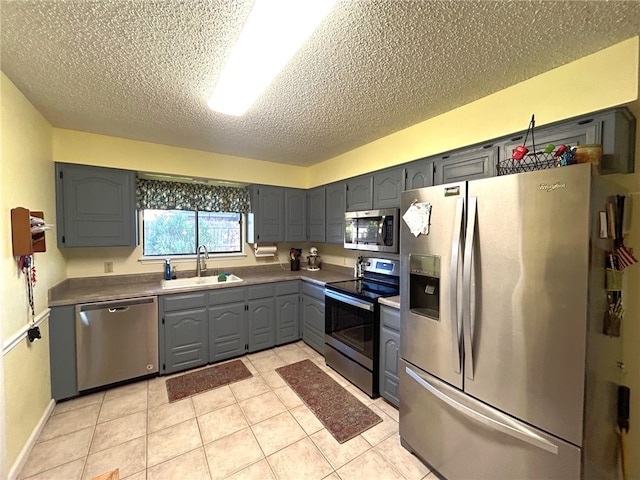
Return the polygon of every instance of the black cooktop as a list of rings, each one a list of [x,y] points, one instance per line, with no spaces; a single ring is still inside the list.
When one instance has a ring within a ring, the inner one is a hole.
[[[344,281],[327,283],[326,288],[357,297],[372,300],[376,300],[381,297],[391,297],[399,294],[399,289],[397,285],[391,285],[374,281],[373,280],[361,278],[362,279],[357,279]]]

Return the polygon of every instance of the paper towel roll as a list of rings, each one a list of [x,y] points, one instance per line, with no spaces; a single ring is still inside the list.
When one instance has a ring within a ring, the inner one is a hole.
[[[254,253],[256,257],[261,257],[274,256],[277,252],[277,246],[273,245],[269,246],[270,245],[255,245],[254,248]]]

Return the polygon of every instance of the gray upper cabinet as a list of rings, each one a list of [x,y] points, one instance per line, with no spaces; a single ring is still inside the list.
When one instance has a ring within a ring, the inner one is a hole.
[[[426,158],[428,159],[423,159],[412,162],[406,165],[405,170],[405,190],[409,190],[414,189],[433,186],[434,166],[434,162],[432,158]]]
[[[601,143],[603,148],[603,156],[601,162],[601,173],[633,173],[635,164],[635,144],[636,120],[626,108],[620,108],[596,114],[594,118],[601,136],[596,143]]]
[[[344,217],[346,205],[346,182],[338,182],[326,186],[326,243],[343,244],[344,242],[345,217]]]
[[[253,216],[253,239],[249,239],[249,243],[258,242],[279,242],[284,240],[284,189],[280,187],[258,185],[250,186],[251,205]]]
[[[346,211],[371,210],[373,205],[373,175],[366,175],[349,179],[346,182]]]
[[[498,147],[491,145],[489,146],[465,150],[443,156],[435,160],[434,185],[491,177],[495,175],[495,170],[498,157]]]
[[[323,287],[302,281],[302,319],[303,341],[320,353],[324,355],[324,350],[325,320],[324,316],[325,312],[324,291]]]
[[[599,124],[592,118],[583,118],[581,119],[567,122],[557,125],[552,125],[534,129],[534,135],[529,134],[525,146],[529,149],[529,153],[534,153],[534,148],[533,144],[535,140],[535,152],[541,152],[548,144],[553,144],[556,148],[562,145],[572,146],[598,143],[599,133]],[[510,158],[515,148],[520,145],[524,145],[525,132],[510,137],[504,144],[501,159],[506,159]]]
[[[61,163],[56,163],[56,206],[57,212],[56,227],[58,247],[93,247],[116,246],[137,246],[137,221],[135,195],[135,183],[136,175],[134,171]]]
[[[209,344],[209,362],[215,362],[246,354],[247,337],[245,295],[245,287],[238,287],[211,291],[208,298]]]
[[[287,242],[302,242],[307,240],[307,223],[306,219],[307,211],[307,190],[286,188],[284,192],[285,218],[284,226],[285,230],[285,236],[284,240]]]
[[[307,195],[307,226],[308,240],[312,242],[320,242],[324,243],[326,239],[326,218],[325,214],[326,210],[326,187],[319,187],[309,191]]]
[[[396,167],[373,174],[373,209],[400,207],[401,194],[404,189],[404,181],[405,171],[404,167]]]

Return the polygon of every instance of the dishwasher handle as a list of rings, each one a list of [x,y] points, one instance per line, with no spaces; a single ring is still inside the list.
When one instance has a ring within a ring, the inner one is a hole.
[[[116,307],[108,308],[109,313],[125,312],[129,310],[130,306],[124,306],[122,307]]]
[[[134,298],[115,301],[90,303],[77,305],[76,309],[79,312],[83,312],[95,310],[107,310],[111,313],[127,311],[131,307],[141,305],[153,304],[157,303],[157,296]]]

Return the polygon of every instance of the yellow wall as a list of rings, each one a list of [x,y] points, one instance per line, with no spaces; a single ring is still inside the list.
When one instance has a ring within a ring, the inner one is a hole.
[[[26,99],[4,74],[0,72],[1,128],[1,190],[0,228],[2,232],[0,276],[3,280],[3,287],[0,293],[0,313],[2,337],[4,342],[30,322],[24,276],[19,273],[12,255],[11,244],[10,209],[19,206],[44,212],[45,219],[54,224],[55,212],[52,153],[52,127]],[[24,340],[4,357],[4,386],[6,410],[7,468],[12,465],[50,402],[48,327],[46,321],[41,325],[42,339],[31,344]],[[35,315],[47,308],[47,290],[65,277],[65,261],[55,245],[55,234],[46,233],[47,252],[35,254],[35,265],[37,269],[37,283],[35,287]],[[6,478],[6,472],[0,471],[0,478]]]
[[[248,183],[257,183],[271,185],[285,185],[293,187],[305,187],[304,173],[306,168],[300,167],[176,147],[63,129],[54,129],[53,150],[55,161],[113,167],[131,170],[209,178]]]
[[[638,60],[639,38],[635,37],[606,49],[530,79],[466,105],[315,165],[307,169],[308,186],[312,187],[462,147],[482,142],[520,131],[526,130],[531,114],[535,113],[536,122],[538,126],[627,103],[636,99],[638,94]]]

